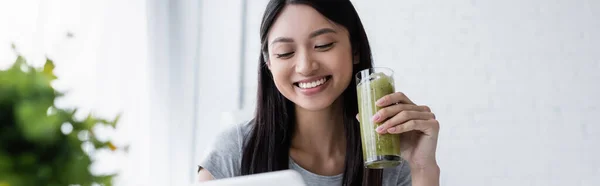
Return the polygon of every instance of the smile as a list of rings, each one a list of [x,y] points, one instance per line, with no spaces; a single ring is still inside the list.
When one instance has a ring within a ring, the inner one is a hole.
[[[293,84],[302,89],[309,89],[313,88],[318,87],[326,83],[332,77],[328,76],[326,76],[319,79],[313,81],[305,82],[297,82]]]

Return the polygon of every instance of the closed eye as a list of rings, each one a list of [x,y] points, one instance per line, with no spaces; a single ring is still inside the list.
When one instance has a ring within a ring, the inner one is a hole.
[[[331,43],[326,44],[322,45],[318,45],[313,48],[321,50],[326,50],[332,47],[335,43],[336,42],[333,42]]]
[[[294,53],[295,52],[290,52],[286,53],[280,54],[275,54],[277,58],[287,58],[291,57]]]

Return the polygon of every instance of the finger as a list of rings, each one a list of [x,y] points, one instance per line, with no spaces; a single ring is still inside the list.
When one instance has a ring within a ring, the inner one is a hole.
[[[393,134],[398,134],[410,131],[420,131],[427,135],[433,136],[439,132],[439,123],[437,120],[433,119],[428,119],[430,120],[411,120],[400,125],[397,125],[391,128],[387,129],[387,132]]]
[[[385,133],[388,129],[401,124],[407,122],[411,120],[424,120],[435,119],[432,117],[434,117],[433,113],[428,112],[410,111],[403,111],[390,118],[381,124],[377,129],[378,132],[382,132]]]
[[[373,114],[372,120],[375,122],[380,122],[384,121],[389,118],[394,116],[403,111],[413,111],[428,112],[432,111],[426,106],[421,106],[409,104],[394,104],[396,105],[391,105],[387,107],[380,109],[374,116]]]
[[[414,104],[404,93],[400,92],[394,92],[396,93],[389,94],[378,99],[376,103],[377,106],[382,107],[388,106],[392,104],[398,103],[411,104],[415,105]]]
[[[358,115],[357,113],[356,118],[359,122],[360,121],[359,117],[359,113]]]

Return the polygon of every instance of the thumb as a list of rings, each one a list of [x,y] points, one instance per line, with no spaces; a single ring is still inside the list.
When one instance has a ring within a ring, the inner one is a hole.
[[[359,115],[358,113],[356,116],[356,118],[360,123]]]

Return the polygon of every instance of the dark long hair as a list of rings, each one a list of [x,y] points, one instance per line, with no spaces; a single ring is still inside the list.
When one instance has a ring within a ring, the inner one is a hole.
[[[268,58],[267,45],[267,37],[269,30],[277,17],[287,4],[302,4],[310,6],[330,20],[345,27],[348,31],[354,57],[359,57],[359,63],[353,66],[353,75],[362,70],[372,67],[372,56],[366,33],[354,7],[348,0],[271,0],[268,4],[264,13],[260,30],[260,35],[262,46],[259,60],[258,77],[257,103],[252,131],[244,147],[241,165],[241,173],[244,175],[274,171],[288,169],[290,146],[295,127],[295,115],[294,104],[280,93],[276,87],[271,73],[265,63]],[[342,95],[343,103],[343,120],[347,144],[345,160],[345,167],[343,185],[351,186],[364,184],[373,185],[381,185],[382,170],[368,169],[364,168],[359,125],[354,116],[358,113],[357,97],[354,77]]]

